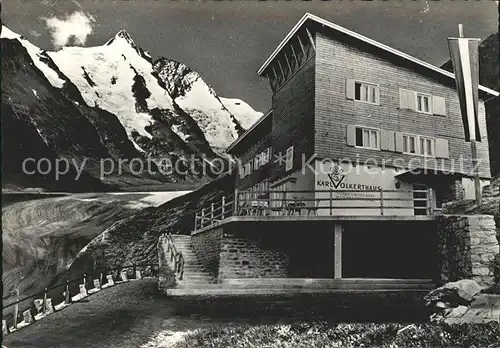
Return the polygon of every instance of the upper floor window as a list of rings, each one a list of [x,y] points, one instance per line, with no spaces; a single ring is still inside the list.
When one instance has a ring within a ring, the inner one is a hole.
[[[379,87],[377,84],[361,81],[351,79],[347,79],[346,84],[346,95],[347,99],[359,101],[374,104],[379,104]]]
[[[424,156],[434,156],[435,154],[435,142],[434,138],[430,138],[421,136],[420,138],[419,136],[420,144],[420,154]]]
[[[417,106],[417,111],[425,113],[432,113],[432,97],[433,96],[424,94],[418,93],[416,94]]]
[[[267,164],[269,162],[270,158],[270,152],[271,148],[267,148],[266,150],[261,153],[261,165]]]
[[[447,114],[446,99],[442,97],[418,92],[412,91],[413,90],[400,89],[400,108],[412,110],[423,113],[446,116]]]
[[[356,137],[356,146],[361,147],[373,149],[380,149],[380,143],[379,130],[359,127],[355,127]]]
[[[355,100],[371,103],[376,104],[378,103],[378,86],[374,84],[371,84],[363,82],[355,82]]]
[[[420,136],[407,134],[403,134],[403,153],[412,154],[416,154],[424,156],[428,156],[435,157],[435,139],[430,137]]]
[[[417,154],[417,136],[411,135],[405,135],[407,134],[403,135],[403,153],[413,154]]]

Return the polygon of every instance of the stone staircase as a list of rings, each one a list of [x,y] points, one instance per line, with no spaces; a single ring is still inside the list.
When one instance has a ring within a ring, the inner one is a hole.
[[[176,289],[189,288],[195,287],[199,288],[209,284],[213,284],[214,282],[213,278],[198,259],[194,251],[191,246],[191,237],[186,235],[172,235],[175,246],[178,252],[181,252],[184,258],[184,272],[182,280],[177,280],[177,284]]]

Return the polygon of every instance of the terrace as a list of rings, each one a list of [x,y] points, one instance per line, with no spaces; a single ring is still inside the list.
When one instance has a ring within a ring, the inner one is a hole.
[[[270,189],[272,191],[237,192],[231,195],[200,209],[195,215],[194,233],[225,223],[240,221],[258,222],[271,221],[337,221],[348,220],[367,221],[386,220],[390,221],[433,220],[435,215],[439,214],[441,210],[437,209],[432,189],[410,190],[374,190],[368,191],[346,190],[315,190],[279,191]]]

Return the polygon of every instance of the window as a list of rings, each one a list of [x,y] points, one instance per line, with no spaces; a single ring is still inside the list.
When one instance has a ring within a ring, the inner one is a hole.
[[[409,135],[403,135],[403,153],[413,154],[417,154],[417,136]]]
[[[261,154],[261,165],[267,164],[269,162],[270,158],[270,148],[268,148],[263,152]]]
[[[420,138],[420,154],[424,156],[434,156],[435,152],[435,142],[433,138],[421,137]]]
[[[428,156],[435,157],[435,139],[433,138],[421,136],[405,134],[403,136],[403,153],[412,154],[416,154],[424,156]]]
[[[355,82],[355,94],[354,99],[360,101],[376,104],[378,104],[378,86],[374,84],[370,84],[362,82]]]
[[[416,94],[417,102],[417,111],[425,113],[432,113],[432,96],[424,94],[418,93]]]
[[[255,170],[259,168],[261,165],[261,154],[257,154],[257,155],[254,159],[254,166]]]
[[[286,153],[285,162],[285,170],[288,171],[292,169],[293,167],[293,146],[291,146],[287,149]]]
[[[252,165],[251,167],[251,162],[247,162],[244,166],[243,168],[244,176],[245,177],[251,173]]]
[[[379,137],[379,131],[374,129],[370,129],[358,127],[356,127],[356,146],[361,147],[374,149],[378,149],[380,148]]]

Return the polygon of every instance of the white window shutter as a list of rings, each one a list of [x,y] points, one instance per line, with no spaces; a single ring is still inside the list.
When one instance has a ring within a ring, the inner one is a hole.
[[[433,112],[435,115],[439,115],[446,116],[446,102],[445,98],[437,96],[433,96],[432,99]]]
[[[438,138],[437,137],[435,141],[436,145],[436,157],[439,158],[450,158],[449,153],[449,143],[447,139]]]
[[[416,110],[416,92],[404,89],[400,89],[400,107],[401,109],[405,109]]]
[[[380,146],[381,150],[389,150],[389,135],[387,130],[381,130],[380,133]]]
[[[293,150],[294,150],[293,146],[291,146],[287,149],[286,153],[285,162],[285,171],[288,171],[292,169],[293,167]]]
[[[351,79],[347,79],[346,82],[346,98],[352,100],[356,99],[355,98],[355,80]]]
[[[395,135],[395,151],[401,153],[403,152],[403,136],[401,132],[396,132]]]
[[[347,125],[347,145],[350,146],[356,146],[356,133],[355,126],[351,125]]]
[[[394,151],[396,150],[395,145],[395,132],[393,131],[387,131],[388,135],[388,150],[390,151]]]

